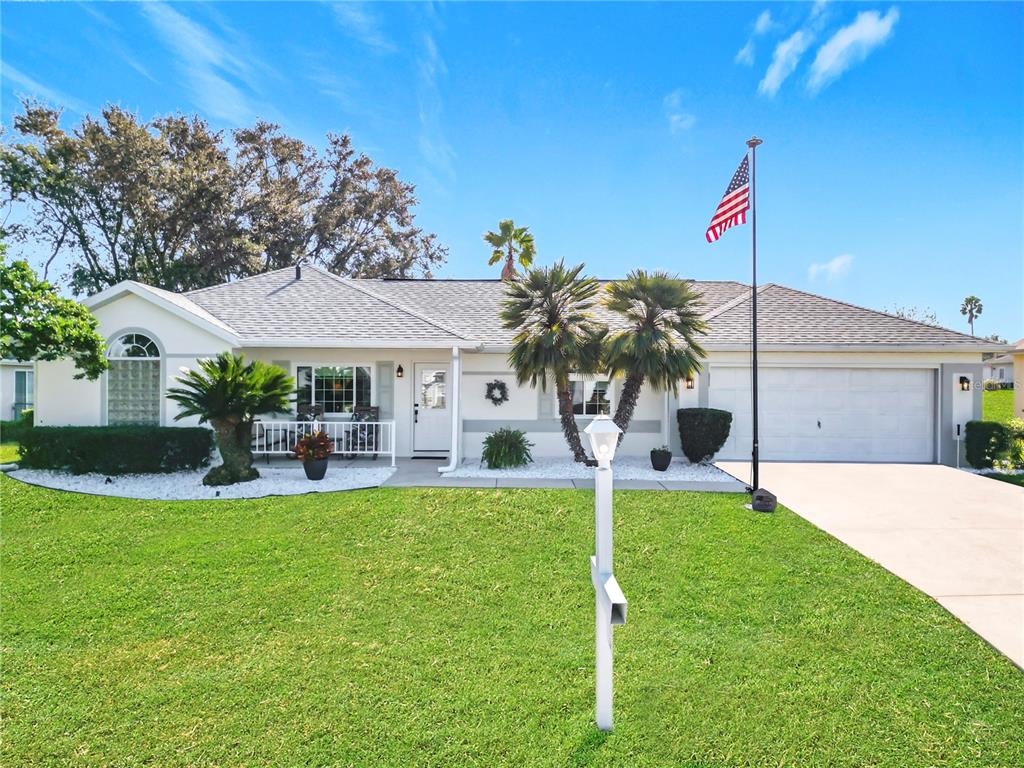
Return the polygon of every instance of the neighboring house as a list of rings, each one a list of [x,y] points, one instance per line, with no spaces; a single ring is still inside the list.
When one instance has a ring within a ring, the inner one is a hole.
[[[1014,416],[1018,418],[1024,418],[1024,337],[1016,342],[1016,344],[1010,353],[1014,361]]]
[[[514,334],[498,321],[504,285],[498,280],[393,280],[341,278],[314,267],[284,269],[180,295],[128,281],[86,299],[110,345],[111,370],[98,381],[74,380],[71,361],[39,363],[36,424],[195,423],[194,418],[175,423],[176,405],[164,397],[181,368],[226,349],[282,366],[297,379],[301,402],[322,405],[326,419],[345,420],[356,406],[378,406],[382,419],[394,420],[398,456],[479,457],[484,436],[503,425],[527,431],[535,456],[567,456],[553,391],[518,386],[506,360]],[[955,463],[955,426],[981,415],[982,354],[1006,349],[977,338],[769,283],[758,288],[761,456],[767,460],[895,461]],[[674,411],[679,407],[706,406],[728,409],[735,415],[730,437],[717,458],[738,459],[750,457],[750,288],[735,281],[694,282],[703,294],[710,330],[704,342],[709,355],[702,373],[680,385],[678,396],[645,388],[620,453],[639,456],[665,443],[680,451]],[[600,377],[573,377],[575,409],[581,428],[596,414],[614,411],[619,382]],[[496,405],[485,397],[488,383],[496,379],[508,385],[509,401]],[[618,319],[602,308],[598,312],[613,328]]]
[[[13,360],[0,360],[0,420],[15,420],[23,410],[34,407],[34,366],[32,362],[21,362]]]
[[[1014,378],[1013,374],[1014,368],[1014,363],[1012,354],[1009,353],[988,358],[984,361],[983,370],[983,381],[994,381],[1000,384],[1012,382]]]

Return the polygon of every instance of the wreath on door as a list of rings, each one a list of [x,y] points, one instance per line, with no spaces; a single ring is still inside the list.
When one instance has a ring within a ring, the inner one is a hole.
[[[495,380],[487,383],[485,397],[492,402],[495,406],[499,406],[503,403],[509,400],[508,388],[505,382],[500,380]]]

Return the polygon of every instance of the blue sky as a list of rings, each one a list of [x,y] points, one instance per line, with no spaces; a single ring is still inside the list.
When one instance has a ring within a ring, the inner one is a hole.
[[[418,186],[420,223],[451,248],[445,277],[496,276],[480,234],[508,216],[535,232],[541,261],[583,261],[599,277],[618,277],[633,267],[663,268],[690,278],[749,280],[749,226],[732,230],[711,246],[703,231],[753,132],[766,140],[758,153],[759,278],[878,308],[904,304],[932,308],[946,326],[967,328],[957,309],[964,295],[977,294],[986,308],[975,329],[1016,339],[1024,334],[1024,153],[1024,4],[938,3],[411,4],[211,3],[3,3],[1,117],[8,128],[20,96],[33,95],[66,107],[68,124],[112,101],[148,117],[172,111],[197,112],[225,130],[264,117],[315,144],[329,131],[351,133],[358,147]]]

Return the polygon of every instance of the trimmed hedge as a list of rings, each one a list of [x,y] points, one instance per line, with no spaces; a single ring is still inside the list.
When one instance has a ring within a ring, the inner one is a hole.
[[[732,418],[732,412],[717,409],[705,408],[686,408],[677,410],[677,419],[683,452],[691,463],[697,463],[710,458],[721,449],[730,433]]]
[[[109,475],[163,473],[200,468],[208,464],[213,446],[213,434],[209,429],[197,427],[187,428],[140,426],[112,426],[108,427],[35,427],[22,433],[19,440],[20,466],[26,468],[69,470],[75,474],[95,472]]]
[[[968,421],[965,427],[965,458],[976,469],[992,468],[995,460],[1009,447],[1009,435],[1004,425],[997,422],[983,421]]]
[[[34,421],[34,413],[33,409],[24,409],[17,419],[12,421],[0,421],[0,441],[5,442],[15,442],[20,441],[21,435],[27,430],[32,428]]]

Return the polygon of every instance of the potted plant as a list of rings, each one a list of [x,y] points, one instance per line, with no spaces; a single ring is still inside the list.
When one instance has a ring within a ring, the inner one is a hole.
[[[672,459],[672,453],[668,446],[663,446],[660,448],[651,449],[650,454],[652,468],[657,471],[666,471],[670,464]]]
[[[329,458],[334,448],[333,442],[324,431],[320,430],[315,432],[305,434],[300,437],[292,449],[297,459],[301,461],[307,478],[312,481],[322,480],[326,472]]]

